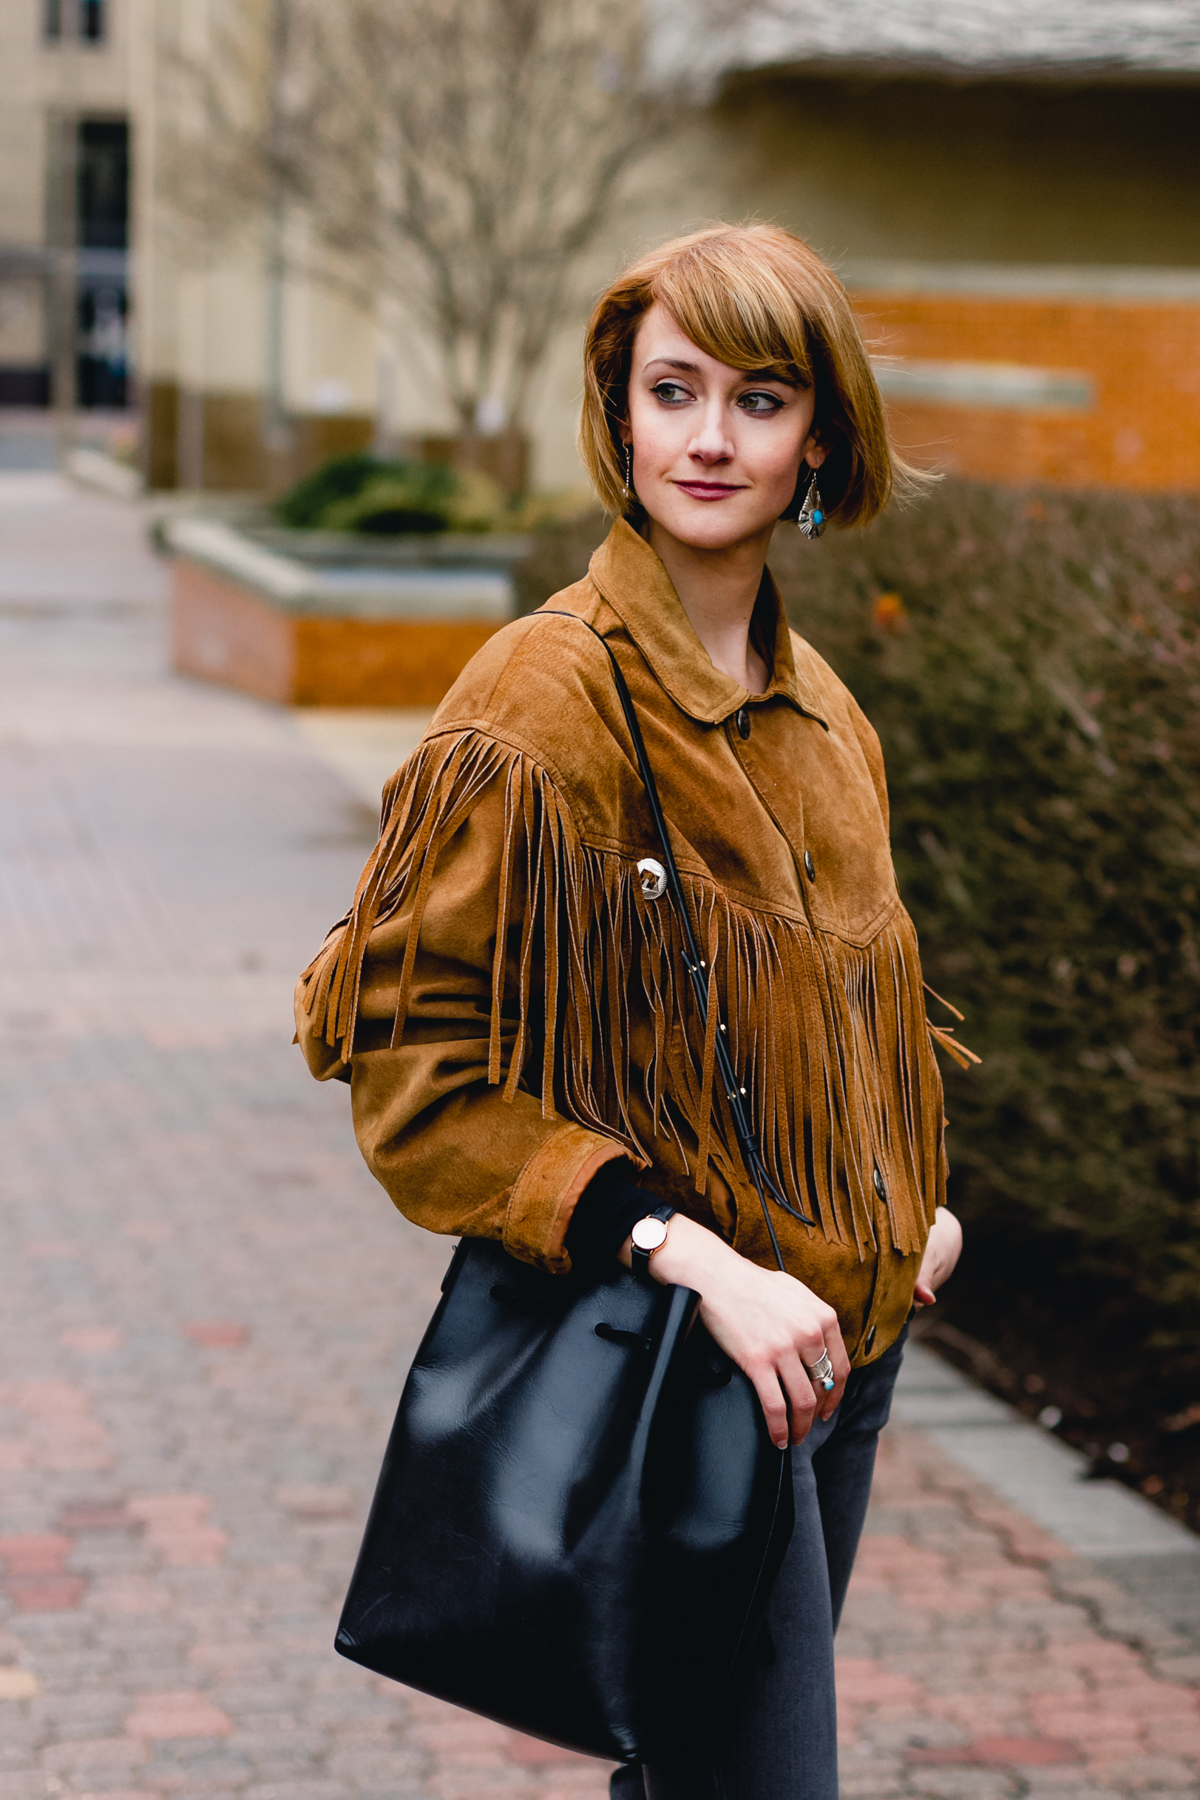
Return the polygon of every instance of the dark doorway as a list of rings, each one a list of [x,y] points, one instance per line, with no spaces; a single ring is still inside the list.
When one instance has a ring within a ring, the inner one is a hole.
[[[77,164],[77,241],[80,248],[126,250],[128,243],[129,209],[129,128],[126,121],[82,120],[78,127]]]
[[[124,408],[128,400],[128,362],[127,299],[124,284],[100,282],[94,285],[81,283],[78,318],[77,403],[84,408]]]
[[[129,235],[130,142],[126,121],[83,120],[78,123],[76,178],[76,224],[78,255],[76,398],[82,408],[124,408],[129,399],[127,251]]]

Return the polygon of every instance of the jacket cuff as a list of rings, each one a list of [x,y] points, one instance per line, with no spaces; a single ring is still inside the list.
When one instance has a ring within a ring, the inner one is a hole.
[[[580,1197],[567,1228],[565,1246],[573,1270],[590,1276],[611,1271],[634,1225],[657,1204],[657,1195],[639,1185],[633,1169],[608,1161],[591,1181]]]
[[[618,1158],[631,1160],[624,1146],[576,1124],[568,1122],[553,1132],[526,1162],[512,1188],[505,1217],[502,1239],[504,1249],[514,1257],[560,1275],[569,1271],[571,1262],[563,1244],[574,1208],[587,1185],[605,1163]]]

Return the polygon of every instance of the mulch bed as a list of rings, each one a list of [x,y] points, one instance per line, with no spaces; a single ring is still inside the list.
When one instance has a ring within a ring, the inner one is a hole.
[[[1029,1288],[1027,1272],[969,1254],[934,1308],[924,1309],[914,1320],[913,1335],[996,1394],[1088,1456],[1094,1479],[1116,1479],[1134,1488],[1176,1518],[1200,1531],[1200,1347],[1155,1349],[1151,1323],[1136,1313],[1126,1294],[1083,1290],[1072,1282],[1053,1294]]]

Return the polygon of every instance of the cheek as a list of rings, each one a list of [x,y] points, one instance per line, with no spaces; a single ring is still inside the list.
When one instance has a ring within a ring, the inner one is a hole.
[[[741,435],[748,468],[752,466],[755,478],[785,505],[789,502],[802,475],[802,455],[811,430],[815,408],[811,394],[806,394],[774,422],[774,427],[757,434],[747,429]]]
[[[636,396],[630,402],[630,424],[638,462],[647,470],[656,465],[671,462],[678,453],[680,442],[686,435],[681,416],[665,409],[653,401],[648,402],[644,396]]]
[[[800,474],[801,455],[804,439],[792,430],[778,433],[764,433],[756,439],[748,433],[750,439],[741,453],[747,470],[762,487],[777,496],[782,495],[782,504],[786,504],[794,491]]]

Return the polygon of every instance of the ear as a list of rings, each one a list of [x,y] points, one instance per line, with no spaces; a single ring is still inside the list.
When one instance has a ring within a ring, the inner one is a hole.
[[[624,446],[628,446],[632,440],[632,433],[630,424],[627,417],[619,423],[617,428],[619,439]]]
[[[822,444],[815,433],[810,433],[802,450],[802,465],[806,464],[814,471],[820,468],[828,454],[828,448]]]

